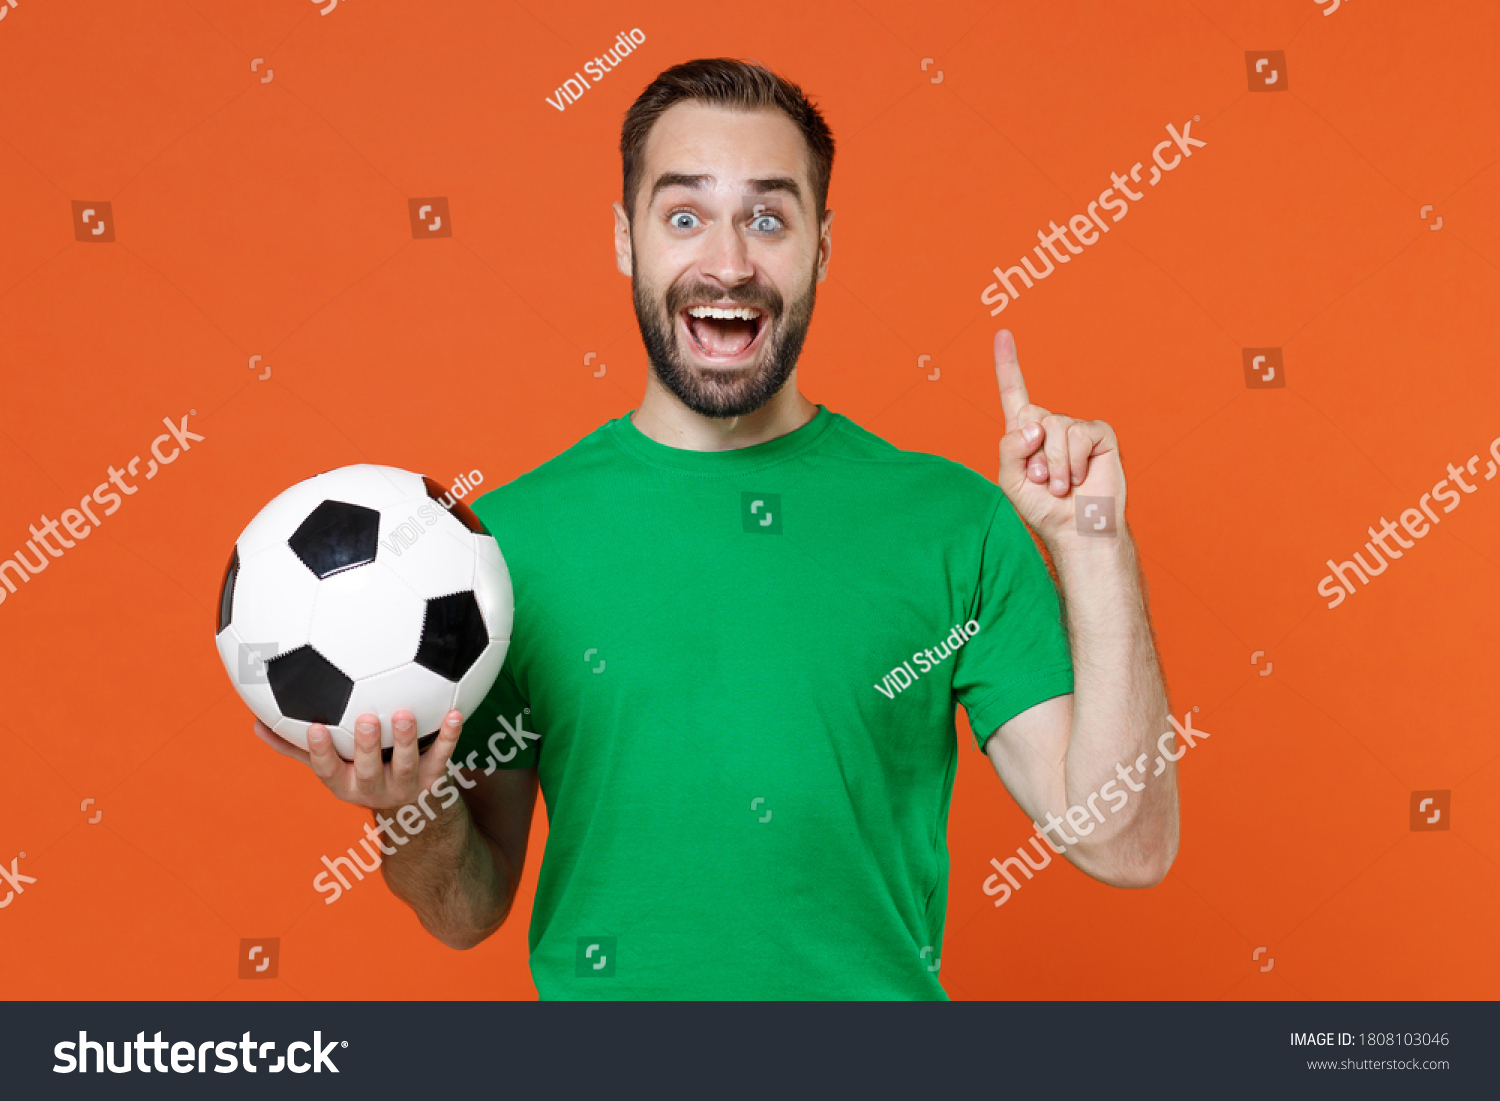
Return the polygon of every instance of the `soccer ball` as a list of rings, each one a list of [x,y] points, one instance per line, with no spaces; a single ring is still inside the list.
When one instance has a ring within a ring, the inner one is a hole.
[[[416,718],[420,749],[431,744],[450,708],[469,716],[494,684],[509,646],[514,604],[510,578],[498,545],[469,508],[430,478],[392,467],[359,464],[328,471],[294,485],[265,506],[239,535],[223,578],[217,616],[216,646],[234,687],[255,716],[282,738],[306,750],[309,725],[324,723],[341,758],[354,758],[354,723],[366,711],[380,716],[383,756],[389,761],[393,744],[391,718],[395,709],[408,708]]]

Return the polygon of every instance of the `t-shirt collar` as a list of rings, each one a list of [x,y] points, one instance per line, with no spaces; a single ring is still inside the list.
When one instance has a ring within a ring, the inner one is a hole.
[[[792,458],[805,452],[825,436],[835,420],[835,416],[819,403],[815,416],[805,424],[782,436],[751,446],[722,451],[700,451],[664,445],[642,433],[634,424],[629,413],[608,423],[609,434],[625,450],[653,466],[699,474],[720,475],[743,473]]]

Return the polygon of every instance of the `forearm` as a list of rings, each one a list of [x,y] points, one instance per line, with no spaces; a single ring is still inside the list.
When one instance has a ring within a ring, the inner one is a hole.
[[[1174,765],[1167,760],[1161,775],[1152,775],[1159,756],[1156,742],[1168,726],[1169,705],[1152,634],[1139,561],[1127,527],[1111,538],[1075,537],[1049,545],[1060,582],[1075,673],[1072,726],[1063,770],[1066,806],[1092,808],[1085,830],[1068,827],[1078,844],[1067,846],[1075,863],[1100,879],[1124,885],[1156,883],[1171,863],[1177,848],[1177,796]]]
[[[423,926],[445,945],[463,950],[479,944],[504,922],[513,895],[508,867],[502,851],[476,825],[463,799],[457,799],[452,806],[439,811],[418,834],[405,834],[392,829],[386,839],[405,838],[406,844],[397,844],[395,853],[384,856],[382,874],[392,893],[410,906]],[[376,812],[389,822],[399,808]]]

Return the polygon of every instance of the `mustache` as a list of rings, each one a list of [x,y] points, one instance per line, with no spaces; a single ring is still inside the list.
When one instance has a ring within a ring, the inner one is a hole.
[[[783,310],[784,301],[780,293],[770,288],[755,283],[730,290],[717,289],[704,284],[670,287],[665,297],[665,307],[669,317],[674,317],[689,303],[708,301],[712,302],[727,298],[739,306],[759,308],[773,318],[780,316]]]

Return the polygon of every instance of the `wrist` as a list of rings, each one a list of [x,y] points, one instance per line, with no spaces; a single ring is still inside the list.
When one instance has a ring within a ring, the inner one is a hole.
[[[398,834],[410,840],[424,833],[442,834],[450,831],[466,810],[462,798],[454,800],[451,806],[445,806],[441,799],[424,790],[409,801],[386,807],[367,807],[372,817],[372,824],[380,830]]]
[[[1113,535],[1083,535],[1072,525],[1043,537],[1044,544],[1061,579],[1069,572],[1082,570],[1092,574],[1102,569],[1117,568],[1127,569],[1133,565],[1136,559],[1134,543],[1127,526],[1122,523]]]

